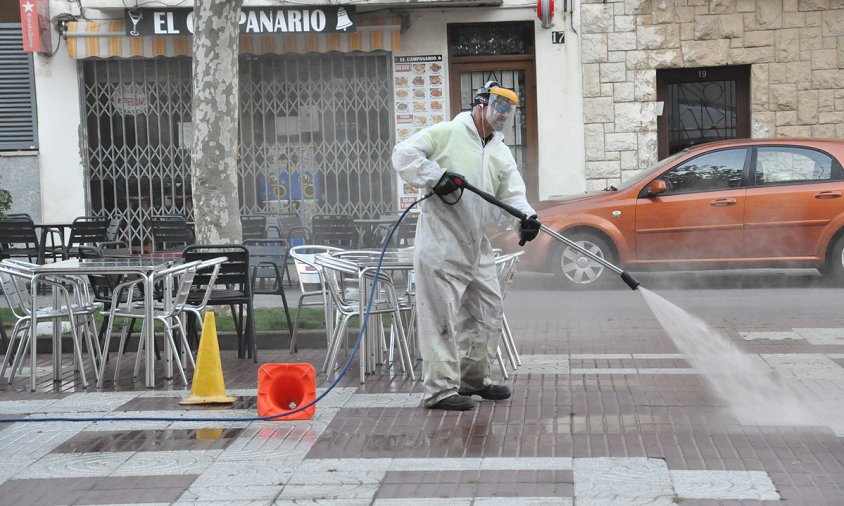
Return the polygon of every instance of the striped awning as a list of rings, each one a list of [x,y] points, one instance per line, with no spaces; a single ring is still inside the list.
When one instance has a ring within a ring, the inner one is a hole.
[[[242,35],[240,39],[240,52],[248,54],[287,54],[291,53],[371,51],[381,50],[394,51],[400,49],[400,18],[382,18],[357,16],[355,32],[318,34],[310,33]],[[164,56],[190,56],[192,52],[192,38],[188,36],[144,36],[134,37],[126,36],[124,21],[80,21],[69,22],[67,33],[67,46],[69,56],[74,59],[147,57]]]

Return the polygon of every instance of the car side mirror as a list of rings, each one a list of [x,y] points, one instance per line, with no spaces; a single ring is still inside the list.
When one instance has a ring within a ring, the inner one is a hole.
[[[652,181],[648,187],[647,191],[649,196],[656,196],[661,194],[667,191],[667,185],[665,181],[661,179],[657,179]]]

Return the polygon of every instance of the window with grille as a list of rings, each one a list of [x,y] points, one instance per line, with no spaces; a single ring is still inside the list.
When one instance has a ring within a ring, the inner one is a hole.
[[[750,137],[750,65],[702,68],[657,69],[657,100],[664,103],[663,114],[658,117],[658,150],[660,159],[694,145],[715,141]]]
[[[388,53],[371,53],[245,56],[240,59],[240,138],[238,163],[241,214],[265,214],[274,218],[296,213],[306,225],[315,214],[347,214],[357,218],[377,217],[393,208],[395,201],[395,175],[390,162],[393,144],[391,70]],[[192,220],[193,208],[190,166],[190,149],[193,135],[191,100],[192,86],[190,57],[167,58],[88,60],[83,62],[86,161],[89,173],[90,214],[122,221],[119,239],[140,248],[150,242],[149,218],[161,214],[178,214]]]
[[[32,55],[23,51],[21,25],[17,23],[0,23],[0,150],[34,150],[38,148],[37,135],[37,123]]]

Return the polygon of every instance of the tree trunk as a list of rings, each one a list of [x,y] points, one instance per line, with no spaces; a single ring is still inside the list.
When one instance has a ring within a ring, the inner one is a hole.
[[[198,244],[238,243],[242,241],[238,192],[237,154],[238,144],[239,95],[238,88],[239,17],[242,0],[194,0],[193,75],[193,112],[192,119],[194,135],[191,151],[192,186],[196,228],[196,239]]]

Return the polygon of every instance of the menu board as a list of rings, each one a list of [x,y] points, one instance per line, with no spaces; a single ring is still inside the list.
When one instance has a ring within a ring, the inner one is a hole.
[[[444,72],[442,55],[423,55],[419,56],[409,56],[395,57],[394,68],[394,82],[396,125],[396,140],[400,142],[420,130],[444,120],[445,116],[445,93]]]
[[[445,120],[446,101],[443,61],[442,55],[394,56],[394,90],[396,141],[401,142],[420,130]],[[420,197],[420,191],[398,179],[398,208],[404,210]]]

